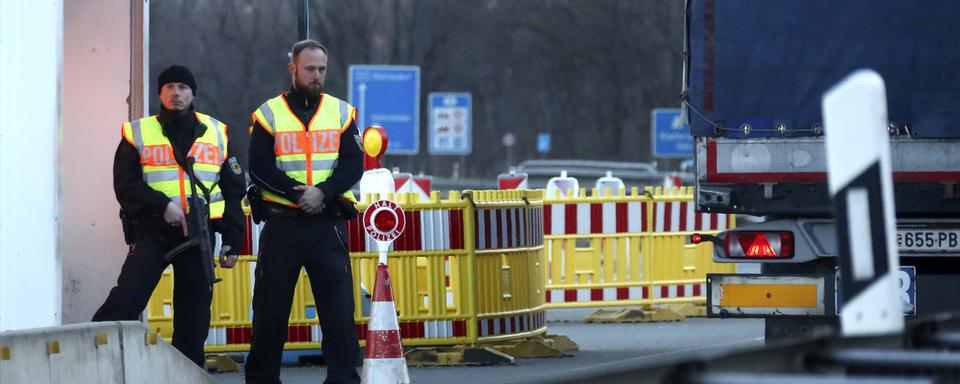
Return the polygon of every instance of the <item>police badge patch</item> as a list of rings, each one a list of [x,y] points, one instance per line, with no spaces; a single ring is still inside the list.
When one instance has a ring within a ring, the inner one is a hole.
[[[361,137],[359,136],[361,135],[354,135],[354,137],[359,148],[360,148],[361,152],[365,151],[364,150]]]
[[[232,172],[238,175],[242,174],[242,170],[240,165],[236,157],[231,157],[227,160],[229,161]]]

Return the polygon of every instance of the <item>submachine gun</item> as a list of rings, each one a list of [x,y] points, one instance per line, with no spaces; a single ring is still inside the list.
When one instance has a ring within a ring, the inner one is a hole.
[[[200,254],[204,261],[204,271],[211,290],[214,284],[223,280],[215,276],[214,267],[214,253],[211,234],[209,226],[209,203],[210,197],[209,190],[196,178],[193,167],[195,161],[194,157],[187,157],[183,168],[185,173],[189,176],[191,196],[188,200],[189,212],[186,219],[188,240],[174,248],[165,255],[164,259],[168,262],[178,255],[193,247],[199,247]],[[198,186],[204,195],[197,194]]]

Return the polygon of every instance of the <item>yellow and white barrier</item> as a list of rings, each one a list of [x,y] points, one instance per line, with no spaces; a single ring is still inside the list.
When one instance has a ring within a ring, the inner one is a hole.
[[[577,197],[562,197],[558,195],[545,201],[544,216],[547,259],[547,306],[553,308],[678,303],[705,303],[706,290],[705,283],[706,273],[732,272],[732,266],[712,263],[711,244],[686,244],[688,236],[694,232],[712,234],[733,226],[734,218],[726,214],[698,213],[694,211],[692,188],[648,189],[641,193],[635,187],[628,194],[623,190],[600,193],[595,188],[589,198],[583,188]]]
[[[695,213],[693,209],[692,188],[652,189],[641,192],[635,188],[628,194],[622,190],[603,194],[581,190],[578,196],[544,200],[544,191],[470,191],[450,194],[446,200],[434,192],[426,202],[413,194],[388,195],[403,207],[408,228],[393,244],[388,258],[401,335],[406,346],[472,345],[480,342],[518,339],[546,332],[545,309],[550,308],[705,302],[705,278],[707,273],[732,273],[734,265],[713,264],[711,244],[686,245],[689,234],[696,232],[710,234],[734,226],[732,215]],[[250,343],[252,312],[251,304],[256,257],[243,255],[234,270],[216,269],[223,281],[215,287],[210,335],[207,340],[207,352],[247,351]],[[378,254],[375,244],[367,240],[359,219],[346,223],[354,278],[355,318],[361,343],[366,337],[367,318],[362,314],[362,287],[374,287]],[[285,349],[317,349],[322,340],[308,278],[303,273],[296,289]],[[172,272],[166,271],[148,306],[148,324],[168,339],[172,334]],[[259,245],[259,227],[248,223],[248,238],[243,251],[255,256]],[[358,208],[364,209],[371,199],[369,195]]]
[[[408,229],[393,243],[388,257],[401,336],[406,346],[431,346],[473,344],[483,341],[517,339],[545,332],[542,229],[542,191],[468,191],[462,195],[452,192],[445,201],[435,192],[427,202],[410,193],[387,197],[403,205]],[[207,352],[232,352],[249,350],[253,314],[251,306],[256,260],[255,256],[242,256],[233,270],[217,269],[217,274],[224,280],[215,287],[211,326],[206,348]],[[347,222],[347,234],[354,278],[355,316],[359,338],[364,344],[368,319],[362,313],[362,287],[373,287],[378,255],[376,246],[366,239],[359,219]],[[317,349],[322,341],[309,281],[303,271],[295,292],[285,349]],[[148,305],[148,325],[167,338],[172,335],[172,271],[167,270]],[[245,253],[257,254],[260,228],[248,223],[248,239],[243,246]],[[369,196],[358,208],[362,211],[371,200]]]

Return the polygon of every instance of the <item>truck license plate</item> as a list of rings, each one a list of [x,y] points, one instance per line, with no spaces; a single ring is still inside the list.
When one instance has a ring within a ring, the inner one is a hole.
[[[903,311],[904,315],[912,316],[917,314],[917,302],[916,297],[917,293],[916,270],[915,266],[901,266],[897,275],[898,283],[898,295],[902,303]],[[839,315],[842,307],[845,302],[840,289],[840,277],[838,273],[836,276],[836,290],[835,294],[836,304],[836,314]]]
[[[898,229],[897,234],[897,239],[899,250],[905,252],[960,252],[960,230],[942,230],[920,229]]]

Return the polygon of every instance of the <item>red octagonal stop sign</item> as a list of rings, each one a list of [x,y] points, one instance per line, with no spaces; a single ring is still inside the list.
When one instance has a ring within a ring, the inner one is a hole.
[[[387,200],[379,200],[374,202],[364,211],[363,220],[364,228],[367,234],[375,240],[383,242],[390,242],[398,238],[405,228],[405,220],[404,213],[401,207],[394,202]]]

